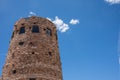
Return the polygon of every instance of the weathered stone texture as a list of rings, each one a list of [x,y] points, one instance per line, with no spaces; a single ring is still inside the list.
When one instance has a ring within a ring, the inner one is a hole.
[[[62,80],[62,74],[60,58],[59,53],[57,38],[57,33],[56,28],[54,24],[48,20],[44,18],[38,17],[32,16],[34,17],[27,18],[23,18],[16,22],[16,23],[14,26],[13,34],[11,40],[9,49],[5,65],[4,66],[2,76],[3,76],[3,80],[30,80],[30,78],[34,78],[36,80]],[[32,32],[33,26],[38,26],[39,28],[39,32],[36,33]],[[25,33],[20,34],[20,30],[22,26],[23,27],[25,28]]]

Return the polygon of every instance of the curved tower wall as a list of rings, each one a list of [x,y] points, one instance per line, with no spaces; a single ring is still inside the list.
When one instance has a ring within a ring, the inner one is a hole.
[[[62,74],[60,58],[58,46],[57,33],[56,28],[54,24],[48,20],[44,18],[34,16],[27,18],[23,18],[16,22],[16,23],[14,26],[13,35],[12,35],[9,49],[7,57],[6,62],[3,69],[2,78],[4,80],[62,80]]]

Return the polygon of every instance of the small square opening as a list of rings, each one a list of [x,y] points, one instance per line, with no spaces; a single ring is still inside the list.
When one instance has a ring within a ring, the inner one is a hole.
[[[23,42],[19,42],[19,45],[23,45],[25,43]]]
[[[32,52],[32,54],[35,54],[35,52]]]
[[[36,80],[36,78],[29,78],[29,80]]]
[[[15,74],[16,74],[16,70],[13,70],[12,73]]]
[[[52,52],[48,52],[50,57],[51,55],[52,57]]]

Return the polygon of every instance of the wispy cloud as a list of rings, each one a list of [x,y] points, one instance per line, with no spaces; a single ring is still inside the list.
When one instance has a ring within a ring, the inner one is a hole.
[[[69,23],[74,25],[79,23],[79,20],[77,19],[71,19]]]
[[[36,13],[35,13],[31,11],[31,13],[30,11],[28,17],[35,16],[36,16]]]
[[[64,21],[56,16],[54,21],[53,22],[56,26],[58,30],[62,32],[66,32],[69,28],[69,25],[63,22]]]
[[[120,0],[104,0],[107,2],[111,4],[120,4]]]
[[[57,15],[53,21],[51,18],[46,18],[49,20],[53,22],[56,26],[59,31],[63,33],[64,32],[65,32],[70,29],[69,24],[70,22],[70,24],[74,24],[74,25],[79,23],[79,20],[75,19],[71,19],[69,23],[68,24],[66,23],[61,19],[60,19]]]

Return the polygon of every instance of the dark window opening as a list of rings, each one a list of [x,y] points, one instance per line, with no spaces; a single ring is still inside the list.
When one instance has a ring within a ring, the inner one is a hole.
[[[33,46],[33,43],[31,42],[28,44],[31,46]]]
[[[35,33],[39,33],[39,27],[37,26],[33,26],[32,28],[32,32]]]
[[[24,25],[24,23],[20,24],[23,25]]]
[[[19,45],[23,45],[25,43],[23,42],[19,42]]]
[[[32,54],[35,54],[35,52],[32,52]]]
[[[36,80],[36,78],[29,78],[29,80]]]
[[[31,27],[28,28],[31,30]]]
[[[36,24],[36,22],[32,23],[35,24]]]
[[[52,36],[52,33],[50,29],[46,29],[46,33],[48,36]]]
[[[25,27],[21,27],[20,30],[19,34],[25,33]]]
[[[52,52],[49,52],[49,56],[52,56]]]
[[[12,73],[15,74],[16,74],[16,70],[13,70]]]

